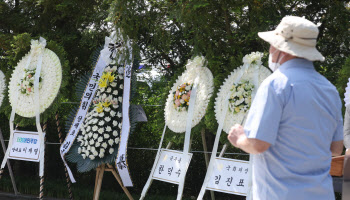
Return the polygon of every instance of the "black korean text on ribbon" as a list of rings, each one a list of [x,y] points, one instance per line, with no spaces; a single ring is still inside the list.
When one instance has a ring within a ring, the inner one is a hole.
[[[110,59],[111,59],[115,58],[117,51],[117,49],[121,47],[122,45],[122,43],[120,42],[116,42],[115,44],[113,43],[109,43],[108,47],[110,52],[111,52],[110,57],[109,55]]]

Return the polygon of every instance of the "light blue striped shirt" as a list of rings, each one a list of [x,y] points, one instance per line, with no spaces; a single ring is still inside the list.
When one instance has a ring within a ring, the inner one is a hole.
[[[253,200],[333,200],[334,196],[332,180],[329,174],[331,159],[330,147],[332,142],[343,140],[342,105],[338,92],[332,84],[315,70],[312,62],[304,59],[296,58],[286,62],[262,83],[251,106],[244,129],[248,138],[255,138],[270,143],[270,148],[263,153],[253,156]]]

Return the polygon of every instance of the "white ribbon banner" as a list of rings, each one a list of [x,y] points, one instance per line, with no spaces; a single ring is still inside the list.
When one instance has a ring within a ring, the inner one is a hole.
[[[85,90],[81,100],[79,109],[74,119],[71,127],[65,139],[60,148],[61,157],[67,169],[70,178],[73,184],[76,182],[70,169],[64,157],[66,153],[68,153],[71,147],[75,140],[80,129],[80,127],[88,111],[95,92],[98,87],[98,83],[105,68],[111,61],[109,58],[110,51],[108,50],[108,46],[111,41],[112,40],[106,36],[104,48],[101,53],[91,77]]]
[[[34,95],[35,101],[36,125],[38,132],[39,137],[41,141],[40,142],[40,152],[42,152],[39,159],[40,163],[39,172],[39,176],[43,176],[44,170],[44,136],[40,123],[40,112],[39,91],[39,79],[41,71],[42,63],[42,54],[44,49],[46,45],[46,40],[40,36],[39,40],[40,46],[41,44],[40,51],[38,57],[37,65],[35,74],[34,79],[34,90],[35,94]],[[17,104],[18,96],[20,89],[18,89],[17,93],[16,91],[16,96],[14,100],[11,114],[10,119],[10,136],[9,145],[4,157],[3,161],[1,165],[1,169],[3,169],[5,165],[8,158],[13,141],[14,129],[13,130],[14,125],[14,121],[16,108]],[[31,54],[30,54],[26,64],[25,69],[28,69],[31,62],[34,50],[32,48],[31,50]],[[33,45],[34,40],[31,41],[32,45]],[[25,76],[25,72],[23,72],[23,77]]]
[[[130,97],[131,87],[132,65],[132,61],[131,62],[130,64],[126,64],[124,71],[124,86],[123,90],[122,119],[122,126],[121,135],[118,153],[116,161],[116,167],[122,180],[124,186],[127,187],[132,187],[133,185],[128,167],[127,160],[127,145],[130,132],[130,121],[129,117]],[[129,59],[132,60],[132,54],[130,44],[128,41],[127,45],[130,51],[129,52]]]
[[[197,89],[199,78],[197,77],[194,82],[194,85],[191,94],[191,99],[190,97],[188,112],[186,126],[185,139],[184,143],[183,158],[184,160],[188,160],[188,156],[190,143],[190,138],[192,126],[192,121],[194,112],[195,102],[196,104]],[[180,176],[180,180],[178,189],[177,200],[181,200],[184,187],[184,185],[186,173],[183,173]],[[185,170],[184,170],[186,167],[185,162],[182,162],[180,166],[181,166],[180,169],[181,169],[185,172]]]

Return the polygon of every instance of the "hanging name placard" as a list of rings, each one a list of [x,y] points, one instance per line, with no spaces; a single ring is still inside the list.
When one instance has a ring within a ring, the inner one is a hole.
[[[30,161],[35,162],[39,162],[40,154],[40,138],[38,132],[20,131],[15,131],[13,137],[13,142],[8,147],[10,150],[8,158],[10,159],[19,160]]]
[[[250,178],[250,168],[249,161],[231,159],[216,157],[214,163],[214,169],[211,176],[206,189],[215,191],[243,196],[247,196],[248,190],[249,189],[248,185]]]
[[[181,174],[184,173],[186,174],[188,167],[192,157],[192,153],[188,153],[188,157],[187,155],[188,160],[186,162],[183,158],[183,152],[179,151],[170,150],[166,149],[162,149],[159,157],[157,163],[155,170],[153,174],[153,179],[159,180],[165,182],[176,184],[179,184],[180,180]],[[182,170],[181,167],[181,162],[185,162],[184,168]]]

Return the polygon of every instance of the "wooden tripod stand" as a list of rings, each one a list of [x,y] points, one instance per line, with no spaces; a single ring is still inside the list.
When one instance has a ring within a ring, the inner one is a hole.
[[[94,191],[93,200],[98,200],[100,195],[102,183],[103,176],[105,171],[107,171],[112,172],[112,173],[126,194],[130,200],[133,200],[133,198],[131,194],[130,194],[128,190],[123,184],[121,179],[116,171],[116,169],[110,164],[103,164],[96,168],[96,171],[95,186]]]

